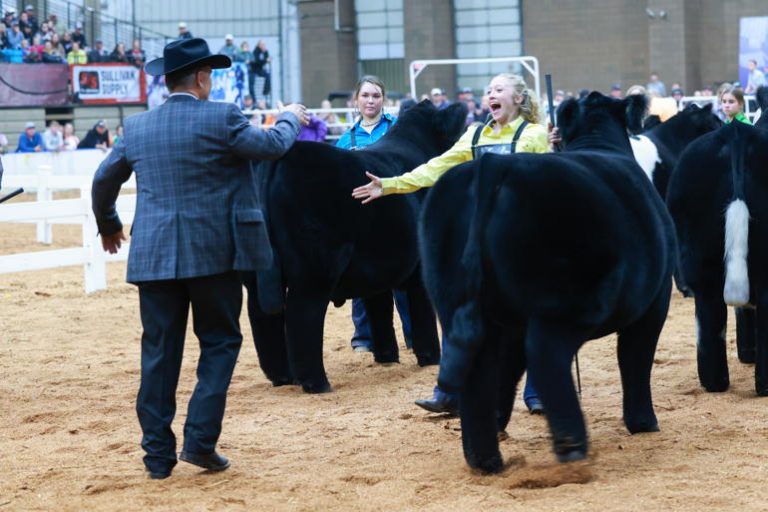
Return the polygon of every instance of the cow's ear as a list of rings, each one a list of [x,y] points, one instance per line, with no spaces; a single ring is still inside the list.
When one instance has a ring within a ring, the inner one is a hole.
[[[435,113],[433,120],[433,125],[437,132],[440,133],[447,139],[454,142],[459,138],[464,131],[466,123],[468,109],[463,102],[457,102],[451,104],[446,108]]]
[[[647,113],[648,101],[645,95],[636,94],[638,95],[631,95],[624,99],[625,109],[625,117],[627,129],[632,133],[640,133],[642,130],[642,122]]]
[[[578,118],[580,110],[579,102],[574,98],[569,98],[561,103],[557,110],[557,123],[562,139],[566,142],[571,140],[576,122]]]
[[[708,114],[712,112],[713,106],[713,104],[712,103],[708,103],[703,107],[701,109],[703,112]]]

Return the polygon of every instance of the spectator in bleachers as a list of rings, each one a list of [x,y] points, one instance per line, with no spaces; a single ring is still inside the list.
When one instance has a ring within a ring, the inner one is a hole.
[[[54,152],[59,151],[64,149],[64,142],[60,124],[56,121],[51,121],[47,129],[42,135],[43,145],[46,151]]]
[[[17,64],[23,63],[24,51],[22,46],[15,48],[11,48],[9,47],[2,50],[3,61],[9,63]],[[23,40],[24,44],[27,41]]]
[[[35,35],[36,31],[33,31],[33,27],[29,24],[28,15],[26,12],[22,12],[19,17],[19,26],[20,30],[24,36],[28,41],[31,44],[33,36]]]
[[[51,39],[52,47],[55,53],[59,55],[62,59],[62,61],[65,61],[67,52],[61,42],[61,38],[58,34],[54,32]]]
[[[39,24],[37,18],[34,13],[34,6],[30,4],[26,6],[25,11],[27,18],[27,22],[30,26],[33,34],[37,34],[39,30]]]
[[[111,138],[105,120],[99,120],[87,133],[84,139],[78,144],[78,149],[94,149],[96,148],[106,150],[111,146]]]
[[[77,22],[75,26],[75,30],[71,35],[72,42],[78,42],[82,50],[88,46],[86,37],[83,31],[83,27],[81,22]]]
[[[615,83],[613,84],[612,84],[609,96],[616,99],[623,99],[623,90],[620,83]]]
[[[44,148],[41,136],[36,130],[35,123],[33,122],[27,122],[24,131],[20,136],[16,152],[21,153],[25,153],[40,152],[44,151]]]
[[[118,125],[115,130],[115,133],[112,139],[112,146],[113,146],[119,142],[123,137],[123,129],[124,131],[123,125]]]
[[[646,85],[646,89],[650,94],[654,94],[659,97],[664,97],[667,95],[666,91],[666,87],[664,83],[660,80],[658,73],[654,72],[650,74],[649,81]]]
[[[472,89],[468,87],[464,87],[457,91],[457,98],[456,96],[457,101],[465,103],[474,98]]]
[[[430,99],[433,104],[438,110],[442,110],[448,107],[449,103],[445,97],[445,94],[443,90],[439,88],[433,88],[430,93]]]
[[[58,18],[56,14],[52,13],[50,13],[48,18],[49,28],[52,31],[58,33],[58,25],[57,27]]]
[[[233,59],[236,62],[244,62],[246,65],[248,76],[248,83],[249,95],[253,98],[255,97],[254,86],[255,78],[255,74],[253,65],[255,60],[254,54],[250,50],[248,41],[242,41],[239,51],[235,55]]]
[[[85,50],[81,49],[79,44],[77,41],[73,41],[72,47],[72,51],[69,52],[67,56],[67,64],[88,64],[88,58]]]
[[[49,22],[44,21],[40,28],[40,32],[41,40],[43,44],[47,41],[51,40],[53,36],[53,32],[50,28]]]
[[[747,85],[743,92],[747,94],[754,94],[759,87],[766,85],[766,79],[764,73],[757,67],[757,61],[753,59],[748,59],[748,67],[749,71]]]
[[[38,63],[42,62],[42,55],[44,51],[44,47],[41,43],[39,34],[33,38],[33,43],[29,46],[26,56],[24,58],[24,63]]]
[[[12,49],[19,49],[21,46],[21,41],[25,38],[19,27],[18,21],[13,21],[10,31],[6,31],[7,44],[7,48]]]
[[[675,101],[678,106],[679,106],[680,102],[685,95],[683,90],[680,88],[674,88],[669,92],[671,92],[671,96]]]
[[[268,96],[271,92],[271,72],[266,68],[271,62],[271,58],[263,40],[259,40],[254,51],[254,57],[253,68],[255,75],[264,78],[264,84],[262,92],[262,96]]]
[[[146,60],[146,52],[142,49],[140,39],[134,39],[132,43],[132,48],[128,55],[128,61],[132,64],[138,68],[142,68]]]
[[[7,29],[11,28],[14,21],[16,21],[16,13],[15,9],[11,7],[6,10],[3,22]]]
[[[189,39],[193,38],[193,37],[192,33],[188,30],[187,25],[185,22],[180,22],[178,25],[178,39]]]
[[[72,50],[72,45],[73,41],[72,37],[72,33],[67,31],[62,35],[60,39],[60,43],[59,43],[62,48],[64,52],[65,58]]]
[[[52,41],[45,41],[44,50],[41,57],[43,63],[61,63],[65,62],[61,55],[59,51],[54,48]]]
[[[128,57],[126,52],[124,43],[120,42],[116,44],[116,45],[110,56],[111,63],[112,62],[128,63]]]
[[[110,62],[110,55],[108,51],[103,47],[103,42],[100,40],[96,40],[94,47],[88,54],[88,63],[93,63]]]
[[[74,127],[72,123],[66,123],[64,126],[63,135],[64,151],[72,151],[76,150],[81,140],[75,135],[74,131]]]
[[[4,23],[0,23],[0,50],[1,50],[5,49],[8,45],[7,36],[7,29]]]
[[[234,39],[232,34],[225,34],[225,43],[220,49],[218,53],[228,56],[231,60],[235,61],[235,56],[238,51],[234,44]]]
[[[328,134],[333,135],[341,135],[345,132],[345,128],[341,126],[330,126],[332,125],[339,124],[339,120],[337,115],[332,112],[328,112],[317,115],[325,122],[328,129]],[[325,110],[327,109],[331,109],[332,105],[330,101],[326,99],[322,101],[321,105],[321,109]]]
[[[7,153],[9,149],[9,142],[7,137],[2,133],[0,133],[0,155]]]
[[[254,102],[253,97],[249,95],[245,95],[243,99],[243,105],[242,110],[247,111],[253,110],[254,108]]]

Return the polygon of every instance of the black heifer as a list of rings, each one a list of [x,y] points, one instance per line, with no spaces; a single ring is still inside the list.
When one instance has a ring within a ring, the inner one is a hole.
[[[382,139],[360,151],[349,151],[318,143],[299,142],[280,160],[265,170],[262,195],[277,265],[269,272],[260,273],[258,278],[259,300],[266,312],[280,309],[284,297],[285,343],[283,339],[283,316],[251,315],[257,347],[263,371],[276,385],[296,380],[308,392],[330,392],[323,364],[323,326],[329,300],[340,306],[347,298],[362,297],[371,323],[374,357],[377,362],[398,362],[398,349],[392,323],[392,288],[407,290],[412,326],[414,352],[420,365],[438,364],[440,355],[435,316],[421,281],[416,233],[421,196],[417,194],[392,196],[365,207],[351,197],[350,190],[367,182],[365,170],[373,170],[382,177],[398,175],[413,168],[448,149],[463,132],[466,109],[461,103],[439,112],[427,100],[407,111]],[[249,313],[256,313],[256,307],[249,299]]]
[[[667,197],[667,203],[676,226],[680,249],[680,266],[683,279],[694,295],[698,330],[697,353],[699,381],[708,392],[725,391],[730,385],[725,342],[727,305],[736,305],[738,357],[744,362],[755,362],[755,387],[758,395],[768,396],[768,267],[765,263],[768,252],[768,133],[765,129],[768,120],[767,116],[754,127],[735,122],[697,140],[685,150],[672,176]],[[758,101],[766,109],[766,88],[758,93]]]
[[[627,125],[639,125],[646,99],[636,96],[620,101],[594,93],[581,100],[568,100],[559,110],[559,123],[567,151],[558,154],[498,156],[490,155],[455,168],[441,179],[426,199],[420,230],[423,274],[444,331],[444,351],[438,379],[442,388],[460,391],[460,409],[464,455],[470,466],[494,473],[503,467],[496,436],[509,422],[516,384],[527,365],[545,407],[558,460],[567,461],[585,458],[588,448],[587,433],[570,372],[573,356],[585,341],[618,331],[618,352],[624,395],[624,422],[631,433],[659,430],[651,399],[650,374],[657,341],[668,311],[675,251],[674,228],[662,200],[633,158],[627,134]]]
[[[673,170],[679,158],[686,146],[699,137],[719,128],[722,124],[719,118],[713,114],[711,103],[703,107],[692,104],[665,122],[659,124],[637,136],[632,136],[630,140],[636,160],[643,170],[653,182],[662,199],[666,197],[668,183]]]

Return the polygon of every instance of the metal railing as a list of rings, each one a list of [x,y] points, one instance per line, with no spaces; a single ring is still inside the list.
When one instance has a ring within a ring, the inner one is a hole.
[[[57,31],[74,30],[77,23],[82,23],[90,47],[96,38],[104,42],[104,48],[111,53],[120,41],[126,45],[126,52],[130,51],[133,39],[139,39],[148,59],[162,55],[163,47],[175,37],[141,27],[130,21],[119,19],[86,6],[81,3],[77,3],[67,0],[44,0],[42,7],[42,12],[38,13],[38,19],[41,23],[52,14],[57,15]]]

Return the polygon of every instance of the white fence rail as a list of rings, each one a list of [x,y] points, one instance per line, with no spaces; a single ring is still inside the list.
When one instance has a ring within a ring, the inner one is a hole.
[[[78,224],[82,226],[82,247],[4,255],[0,255],[0,274],[57,268],[76,265],[84,265],[84,287],[86,293],[106,289],[106,261],[123,261],[127,259],[129,245],[125,244],[116,255],[108,255],[102,249],[91,205],[90,191],[91,179],[85,176],[25,176],[15,175],[4,179],[4,184],[13,187],[38,186],[38,200],[31,202],[20,202],[0,205],[0,223],[5,222],[13,223],[34,222],[38,223],[38,240],[42,234],[50,234],[50,226],[54,223]],[[136,195],[121,195],[117,201],[117,209],[123,222],[132,224],[135,211]],[[52,189],[79,189],[81,197],[76,199],[51,200]]]

